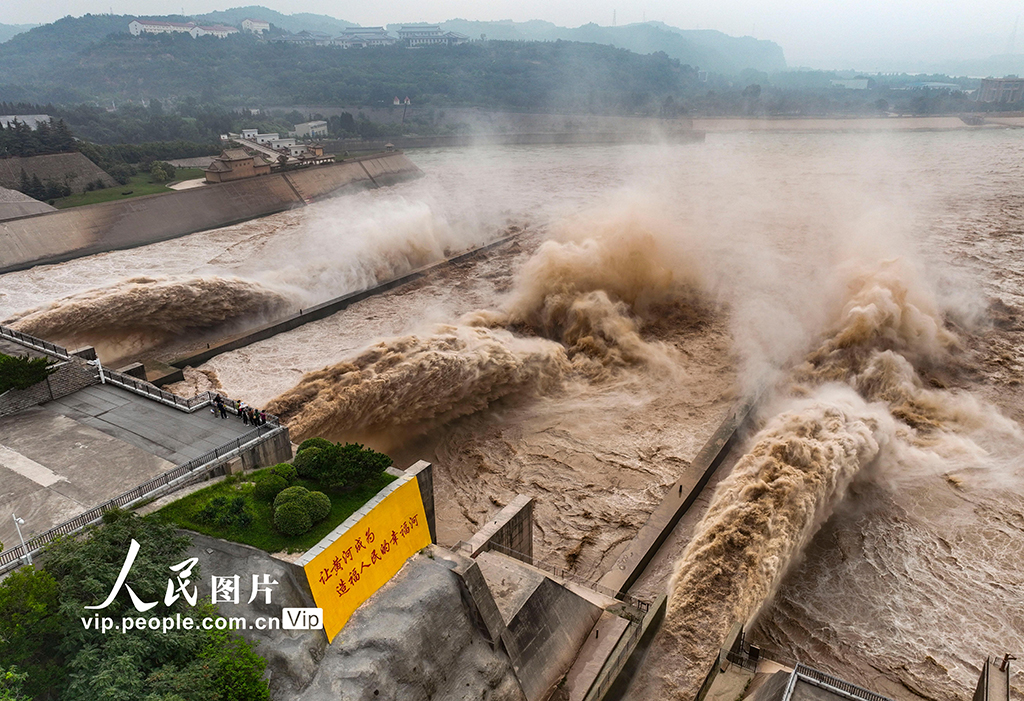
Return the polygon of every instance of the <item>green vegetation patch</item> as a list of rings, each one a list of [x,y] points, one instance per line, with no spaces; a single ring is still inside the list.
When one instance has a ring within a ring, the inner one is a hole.
[[[249,643],[232,632],[181,628],[165,634],[159,627],[140,626],[129,632],[101,631],[97,625],[83,626],[82,619],[96,620],[95,611],[84,607],[98,605],[113,589],[133,540],[140,544],[140,554],[129,570],[130,589],[145,602],[163,602],[171,566],[186,560],[191,539],[176,532],[173,525],[119,511],[105,513],[103,524],[53,542],[41,559],[45,568],[22,567],[0,581],[0,699],[18,701],[25,699],[79,701],[143,699],[153,701],[268,701],[270,692],[263,678],[266,664]],[[99,614],[118,621],[127,616],[139,618],[191,617],[195,619],[218,613],[208,600],[189,605],[184,597],[141,614],[133,604],[125,586]],[[193,583],[207,575],[196,566],[190,576]]]
[[[12,389],[23,390],[45,380],[47,376],[54,371],[53,362],[46,358],[31,358],[27,356],[11,356],[0,353],[0,395]]]
[[[330,510],[326,517],[304,532],[294,536],[287,535],[274,527],[274,499],[257,498],[256,483],[268,477],[281,477],[272,472],[275,468],[266,468],[244,476],[232,477],[171,503],[158,512],[162,518],[179,526],[211,536],[250,545],[269,552],[298,552],[308,550],[361,507],[396,478],[386,472],[349,491],[341,489],[325,489],[318,481],[298,477],[288,489],[303,487],[309,492],[322,491],[330,500]],[[210,522],[196,516],[215,499],[224,498],[229,505],[239,495],[245,499],[245,511],[252,514],[252,521],[246,527],[239,524],[220,525],[218,521]],[[321,500],[316,504],[307,504],[317,516],[324,505]],[[298,529],[296,525],[289,523],[289,527]]]
[[[60,209],[126,199],[147,195],[164,193],[173,191],[164,183],[153,182],[153,176],[149,173],[141,173],[130,177],[127,184],[109,188],[98,189],[54,200],[52,205]]]

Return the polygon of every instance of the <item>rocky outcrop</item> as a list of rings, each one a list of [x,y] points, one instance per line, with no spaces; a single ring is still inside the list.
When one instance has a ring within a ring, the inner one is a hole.
[[[494,650],[474,624],[462,598],[452,562],[434,555],[433,546],[412,557],[395,577],[363,604],[329,646],[323,631],[259,630],[241,631],[246,638],[257,643],[257,652],[267,660],[272,698],[291,701],[321,701],[386,699],[400,701],[452,700],[525,701],[508,657],[501,649]],[[296,566],[253,548],[192,533],[193,545],[188,554],[199,558],[203,581],[199,593],[209,596],[210,575],[240,575],[243,595],[239,604],[219,604],[222,615],[255,621],[258,617],[281,617],[281,608],[314,606],[303,571]],[[269,605],[260,597],[246,605],[252,574],[278,581]]]

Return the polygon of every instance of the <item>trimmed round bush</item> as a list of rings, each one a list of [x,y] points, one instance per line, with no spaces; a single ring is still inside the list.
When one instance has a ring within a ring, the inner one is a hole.
[[[275,508],[274,515],[274,523],[278,530],[287,535],[296,536],[306,532],[312,527],[312,522],[306,510],[299,502],[292,501]]]
[[[291,486],[279,492],[274,500],[274,506],[275,510],[284,504],[292,502],[297,502],[307,495],[310,491],[306,488],[301,486]]]
[[[329,497],[322,492],[316,491],[312,491],[301,498],[299,502],[307,511],[313,524],[320,522],[328,516],[331,510],[331,502]]]
[[[297,454],[303,452],[307,449],[313,447],[320,448],[320,449],[333,447],[333,445],[329,440],[319,437],[315,437],[304,440],[299,446],[297,450]]]
[[[293,461],[293,465],[296,469],[298,475],[305,478],[312,478],[316,472],[324,456],[324,454],[321,448],[315,446],[298,453]]]
[[[254,490],[256,498],[266,501],[272,501],[284,490],[288,487],[288,483],[281,476],[274,474],[265,474],[262,478],[257,481]]]
[[[270,471],[274,474],[283,478],[288,483],[292,482],[297,477],[297,471],[295,467],[288,463],[280,463],[270,468]]]

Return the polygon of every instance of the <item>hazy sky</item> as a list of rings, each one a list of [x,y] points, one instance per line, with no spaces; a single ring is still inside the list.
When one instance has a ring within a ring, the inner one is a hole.
[[[689,2],[682,0],[497,0],[379,0],[373,3],[303,3],[280,0],[255,1],[191,0],[0,0],[0,24],[47,23],[67,14],[106,13],[152,15],[179,13],[195,14],[249,4],[262,4],[283,13],[315,12],[366,25],[411,21],[438,21],[454,18],[487,20],[510,19],[521,21],[538,18],[571,27],[591,22],[610,26],[615,12],[618,25],[656,19],[684,29],[711,28],[733,35],[748,35],[777,42],[784,48],[789,65],[838,68],[883,69],[891,62],[978,58],[1006,52],[1016,19],[1024,13],[1024,0],[778,0],[719,0],[715,2]],[[1016,52],[1024,52],[1024,26],[1019,27]]]

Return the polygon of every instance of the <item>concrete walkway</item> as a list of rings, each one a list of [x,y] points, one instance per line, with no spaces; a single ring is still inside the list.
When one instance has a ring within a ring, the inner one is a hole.
[[[7,548],[19,544],[11,512],[27,521],[22,530],[26,538],[43,532],[154,477],[215,448],[231,442],[251,429],[230,413],[228,419],[217,418],[206,409],[189,414],[111,385],[95,385],[54,401],[0,419],[0,540]]]
[[[207,408],[190,414],[112,385],[94,385],[42,406],[46,411],[66,416],[175,464],[181,464],[232,441],[252,429],[230,412],[227,419],[220,419]]]

